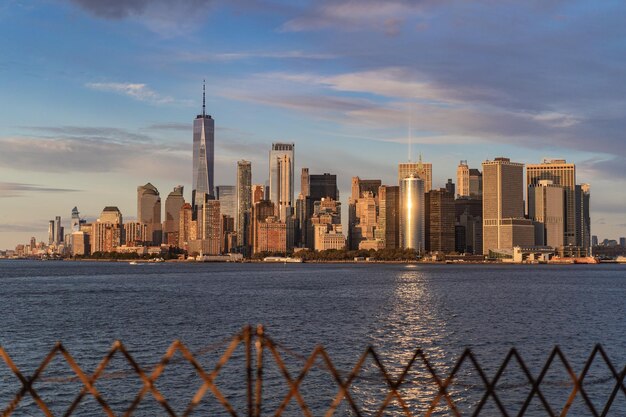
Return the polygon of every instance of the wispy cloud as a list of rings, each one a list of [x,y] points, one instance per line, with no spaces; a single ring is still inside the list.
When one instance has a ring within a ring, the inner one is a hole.
[[[140,101],[159,105],[166,104],[181,103],[181,101],[173,98],[173,97],[160,94],[153,90],[143,83],[125,83],[110,82],[106,83],[86,83],[85,86],[91,89],[124,95]],[[191,104],[188,102],[183,102],[186,104]]]
[[[281,29],[285,31],[294,32],[317,30],[331,28],[346,31],[376,30],[395,37],[400,32],[402,24],[406,19],[420,15],[437,2],[426,0],[389,0],[385,1],[369,0],[341,0],[329,1],[317,1],[314,7],[304,10],[300,15],[293,18],[282,25]]]
[[[22,183],[4,182],[0,182],[0,198],[17,197],[29,192],[59,193],[74,192],[78,192],[83,190],[62,188],[58,188],[34,184]]]
[[[330,60],[338,57],[336,54],[308,52],[299,50],[288,50],[286,51],[259,51],[255,52],[251,51],[231,52],[204,53],[192,52],[182,52],[174,54],[174,59],[186,62],[225,62],[245,60],[256,59],[294,60]]]
[[[16,224],[0,224],[0,233],[41,233],[42,230],[46,230],[46,223],[41,221],[37,222],[32,222]]]

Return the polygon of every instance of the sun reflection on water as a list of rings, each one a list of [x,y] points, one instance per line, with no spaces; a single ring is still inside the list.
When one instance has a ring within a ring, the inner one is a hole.
[[[387,307],[379,313],[378,322],[373,339],[373,344],[393,382],[397,380],[410,362],[416,350],[422,349],[431,364],[440,377],[444,377],[451,365],[453,358],[447,357],[444,348],[448,335],[446,310],[436,292],[432,290],[432,275],[422,267],[410,264],[398,271],[394,283],[394,289],[390,296]],[[414,413],[420,413],[426,410],[437,392],[433,379],[422,360],[418,358],[413,364],[405,377],[400,391],[407,407]],[[389,391],[388,386],[381,371],[372,360],[368,360],[351,390],[360,401],[360,405],[366,414],[375,413],[380,407]],[[394,398],[384,415],[404,415],[397,399]]]

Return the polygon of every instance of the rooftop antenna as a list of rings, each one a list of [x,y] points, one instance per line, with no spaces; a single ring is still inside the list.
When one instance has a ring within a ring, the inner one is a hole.
[[[203,80],[203,100],[202,113],[203,119],[206,115],[205,110],[205,80]]]

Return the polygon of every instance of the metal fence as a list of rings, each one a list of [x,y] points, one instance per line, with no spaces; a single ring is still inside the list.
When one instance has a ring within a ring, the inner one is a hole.
[[[282,416],[289,405],[296,405],[300,416],[347,414],[357,416],[373,415],[382,417],[392,409],[394,414],[403,416],[470,415],[527,415],[531,402],[538,401],[542,414],[549,416],[567,416],[575,401],[581,401],[585,409],[585,415],[606,416],[616,411],[611,409],[618,395],[626,397],[625,377],[626,367],[620,370],[614,366],[601,345],[594,346],[580,373],[575,372],[561,349],[557,346],[550,353],[538,375],[533,375],[515,347],[510,350],[493,376],[489,377],[471,350],[465,350],[452,367],[443,371],[435,367],[433,362],[422,349],[417,349],[400,372],[390,372],[372,346],[367,348],[350,371],[343,371],[337,368],[324,347],[318,345],[309,356],[298,353],[267,336],[262,326],[248,326],[232,337],[193,353],[180,341],[174,341],[159,362],[149,370],[142,368],[121,341],[116,341],[92,374],[85,372],[62,344],[57,342],[32,375],[26,377],[18,368],[5,349],[0,345],[0,357],[14,376],[14,382],[17,392],[8,404],[0,404],[2,416],[11,416],[26,397],[30,396],[38,408],[47,416],[55,415],[34,387],[37,380],[52,383],[75,382],[80,385],[80,390],[63,415],[73,415],[80,403],[89,395],[98,403],[104,415],[117,416],[96,386],[96,381],[131,375],[139,378],[141,386],[128,408],[118,415],[132,416],[147,396],[153,396],[167,416],[189,416],[208,395],[212,395],[219,407],[218,413],[234,416],[259,417],[263,415]],[[202,383],[181,414],[176,413],[156,384],[167,366],[185,361],[192,366]],[[245,411],[237,411],[216,380],[228,362],[235,360],[245,359]],[[326,373],[332,381],[334,387],[330,405],[323,409],[310,407],[301,393],[303,380],[314,369]],[[366,360],[384,383],[384,397],[376,407],[365,410],[357,400],[358,393],[353,392],[357,380],[371,378],[364,374]],[[417,410],[409,405],[410,397],[403,389],[409,382],[407,376],[416,366],[420,366],[429,378],[419,383],[429,388],[430,397],[422,409]],[[269,410],[263,401],[265,371],[270,364],[278,369],[286,394]],[[458,395],[452,395],[453,387],[461,377],[461,369],[469,367],[477,377],[479,383],[463,386],[476,394],[469,414],[458,406]],[[71,370],[72,375],[55,378],[44,376],[44,372],[53,360],[61,357]],[[567,387],[569,394],[565,403],[552,405],[545,394],[546,388],[556,386]],[[510,390],[521,387],[529,389],[528,394],[519,399],[517,411],[508,410],[503,401]],[[606,400],[600,404],[588,394],[588,386],[600,383],[611,387]],[[224,349],[212,370],[205,370],[198,360],[198,356]],[[131,369],[122,375],[118,372],[107,372],[107,368],[115,355],[121,355]],[[547,380],[546,373],[559,362],[566,372],[567,379],[555,382]],[[502,385],[502,376],[513,367],[523,375],[523,381],[516,384]],[[599,360],[605,368],[608,376],[590,380],[589,369]],[[302,367],[297,374],[290,372],[286,363],[287,359],[299,361]],[[485,413],[485,404],[491,400],[494,404],[491,413]],[[246,354],[236,358],[233,353],[242,347]],[[177,354],[182,355],[181,359],[173,358]]]

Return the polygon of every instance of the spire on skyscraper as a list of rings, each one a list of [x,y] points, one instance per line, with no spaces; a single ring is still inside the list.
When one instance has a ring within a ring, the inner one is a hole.
[[[203,80],[203,100],[202,113],[203,119],[206,115],[205,108],[205,80]]]

